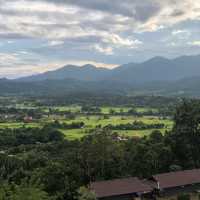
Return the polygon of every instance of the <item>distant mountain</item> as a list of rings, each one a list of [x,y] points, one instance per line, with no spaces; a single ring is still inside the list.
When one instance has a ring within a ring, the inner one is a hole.
[[[156,81],[145,83],[140,85],[135,89],[136,93],[136,94],[155,95],[173,96],[177,96],[188,97],[188,96],[192,97],[200,97],[200,76],[194,76],[196,77],[184,78],[177,81]]]
[[[172,83],[169,83],[165,88],[164,86],[165,90],[163,93],[164,94],[180,96],[193,96],[200,97],[200,76],[193,76],[195,77],[185,78],[180,80]]]
[[[111,70],[104,68],[97,68],[92,65],[86,65],[81,67],[69,65],[54,71],[45,72],[45,73],[24,78],[20,78],[19,81],[32,81],[53,80],[72,79],[84,81],[109,81],[109,80],[132,84],[138,84],[150,82],[155,81],[176,81],[185,78],[189,78],[195,76],[200,76],[200,55],[195,56],[182,56],[172,60],[161,57],[155,57],[145,62],[141,63],[132,63],[120,66],[116,68]]]
[[[101,80],[109,74],[110,70],[105,68],[96,68],[95,66],[91,65],[88,64],[81,67],[72,65],[68,65],[61,68],[57,70],[53,71],[49,71],[42,74],[35,75],[18,79],[20,81],[34,81],[53,80],[74,79],[85,81],[92,81]]]
[[[132,88],[130,85],[124,83],[113,81],[83,81],[71,79],[53,80],[30,81],[26,82],[17,80],[14,80],[0,79],[0,94],[3,95],[26,95],[37,96],[48,95],[53,96],[60,95],[64,95],[72,93],[77,93],[81,92],[86,93],[109,94],[121,94],[125,95],[127,94],[129,89]]]
[[[126,80],[129,82],[137,82],[141,83],[155,81],[173,81],[178,80],[189,77],[200,75],[200,55],[196,56],[185,56],[181,57],[171,60],[165,58],[159,57],[155,57],[145,62],[138,64],[131,64],[123,65],[113,71],[112,78],[112,79],[116,80],[120,80],[122,81]]]
[[[101,94],[106,93],[112,94],[133,95],[154,95],[196,96],[200,97],[200,56],[184,56],[172,60],[161,57],[155,57],[143,63],[132,63],[120,66],[114,69],[97,68],[92,65],[86,65],[81,67],[69,65],[54,71],[50,71],[42,74],[26,77],[14,80],[0,79],[0,93],[3,95],[17,94],[18,95],[59,95],[68,94],[74,92],[88,92]]]
[[[155,81],[138,84],[130,84],[118,81],[109,80],[103,81],[82,81],[73,79],[53,80],[31,81],[25,83],[24,81],[14,80],[0,79],[0,91],[1,95],[22,95],[41,96],[45,95],[52,96],[60,96],[73,93],[89,93],[101,95],[101,94],[120,95],[150,95],[173,96],[191,96],[200,97],[200,76],[195,76],[197,77],[186,78],[176,81]]]

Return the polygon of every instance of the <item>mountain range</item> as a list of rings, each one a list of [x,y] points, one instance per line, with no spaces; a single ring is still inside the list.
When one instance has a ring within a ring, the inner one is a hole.
[[[119,66],[113,69],[100,68],[90,65],[79,66],[69,65],[62,67],[54,71],[49,71],[44,73],[21,78],[13,80],[2,79],[0,82],[0,92],[15,93],[46,93],[50,94],[55,92],[66,93],[77,91],[109,92],[108,93],[114,92],[124,94],[145,94],[168,95],[185,95],[200,96],[200,55],[193,56],[184,56],[173,59],[167,59],[163,57],[156,57],[141,63],[131,63]]]
[[[81,67],[71,65],[65,66],[57,70],[53,71],[45,72],[45,73],[27,77],[19,79],[21,81],[35,81],[54,80],[73,79],[83,81],[105,81],[110,80],[128,83],[140,83],[138,84],[145,83],[155,81],[176,81],[181,79],[188,78],[195,76],[200,76],[200,55],[195,56],[182,56],[172,60],[161,57],[155,57],[149,60],[142,63],[131,63],[124,65],[122,65],[114,69],[98,68],[92,65],[85,65]]]

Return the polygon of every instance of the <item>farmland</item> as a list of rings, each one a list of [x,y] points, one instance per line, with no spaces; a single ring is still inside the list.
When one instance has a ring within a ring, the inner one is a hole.
[[[6,116],[6,120],[2,120],[0,124],[0,129],[7,129],[5,128],[15,129],[23,127],[41,127],[53,123],[56,121],[61,124],[63,123],[69,125],[83,122],[84,126],[77,128],[62,127],[60,128],[58,127],[59,130],[64,133],[65,137],[70,140],[79,139],[86,135],[90,134],[94,129],[99,128],[103,128],[109,126],[117,126],[131,124],[137,122],[144,123],[145,125],[158,124],[163,124],[163,128],[155,128],[163,134],[171,129],[173,122],[169,116],[162,116],[157,108],[146,106],[141,107],[121,106],[104,106],[98,107],[87,106],[87,108],[83,108],[83,106],[79,105],[74,105],[58,106],[60,105],[52,106],[37,106],[31,102],[19,102],[14,105],[16,106],[9,105],[5,106],[10,110],[15,109],[19,112],[20,118],[16,120],[16,117],[8,119],[9,114],[2,114],[2,116]],[[123,128],[117,129],[111,131],[121,136],[126,137],[140,137],[147,136],[156,129],[151,128],[131,129],[133,130],[128,129],[121,127]],[[32,117],[31,121],[24,121],[24,116],[30,116]],[[38,115],[38,111],[40,116],[38,118],[31,115]]]
[[[110,124],[115,125],[131,123],[134,121],[141,121],[148,124],[159,123],[163,123],[165,124],[165,128],[159,130],[164,133],[166,130],[170,130],[172,126],[172,121],[168,119],[161,119],[154,117],[155,118],[146,116],[141,117],[127,116],[129,117],[117,116],[110,116],[109,119],[104,119],[98,116],[88,116],[90,117],[83,116],[79,116],[81,117],[78,117],[74,120],[63,120],[63,121],[68,123],[72,122],[76,122],[80,121],[84,122],[85,126],[83,129],[73,130],[62,130],[66,135],[66,137],[70,137],[71,138],[84,136],[89,130],[93,129],[98,126],[104,127]],[[147,130],[116,130],[115,132],[119,133],[120,135],[133,137],[131,136],[144,136],[149,134],[154,130],[151,129]]]

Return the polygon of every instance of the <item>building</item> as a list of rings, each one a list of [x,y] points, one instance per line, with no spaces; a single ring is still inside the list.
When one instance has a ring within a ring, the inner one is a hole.
[[[141,196],[146,196],[151,193],[152,189],[149,185],[143,183],[143,181],[135,177],[131,178],[117,179],[109,181],[105,181],[95,182],[91,183],[90,188],[96,195],[97,199],[115,200],[122,199],[124,200],[135,199],[139,198],[139,200]]]
[[[168,200],[200,200],[200,169],[192,169],[194,170],[189,170],[174,172],[160,174],[154,175],[146,180],[141,180],[135,177],[133,178],[118,179],[109,181],[105,181],[95,182],[91,183],[90,187],[91,191],[95,193],[98,200],[130,200],[137,199]]]
[[[157,199],[165,199],[167,198],[171,200],[177,200],[183,194],[185,195],[185,199],[199,200],[200,184],[200,169],[195,169],[193,170],[189,170],[174,172],[161,174],[155,175],[151,177],[151,180],[156,183],[156,187],[154,187],[154,191],[157,191]]]
[[[24,120],[24,123],[31,123],[33,121],[33,117],[31,116],[25,116],[23,120]]]

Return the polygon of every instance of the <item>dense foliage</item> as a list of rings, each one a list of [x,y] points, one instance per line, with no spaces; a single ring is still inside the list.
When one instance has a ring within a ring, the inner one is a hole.
[[[165,125],[161,123],[147,124],[143,123],[145,122],[139,121],[135,121],[132,123],[124,124],[114,125],[110,124],[106,126],[108,128],[112,130],[138,130],[153,129],[160,129],[164,128]]]
[[[116,135],[111,133],[108,129],[97,129],[87,136],[80,140],[70,141],[66,140],[62,134],[53,127],[49,126],[42,128],[24,128],[12,130],[11,129],[1,130],[0,135],[0,199],[23,199],[28,199],[31,195],[32,199],[53,199],[58,200],[71,199],[93,199],[81,186],[88,185],[90,181],[111,179],[113,178],[133,176],[148,177],[153,174],[181,169],[200,168],[200,159],[199,155],[200,151],[200,130],[199,126],[200,120],[200,103],[197,101],[184,101],[177,109],[174,118],[174,125],[173,130],[163,135],[158,131],[153,131],[150,136],[141,138],[137,137],[124,140],[120,140]]]

